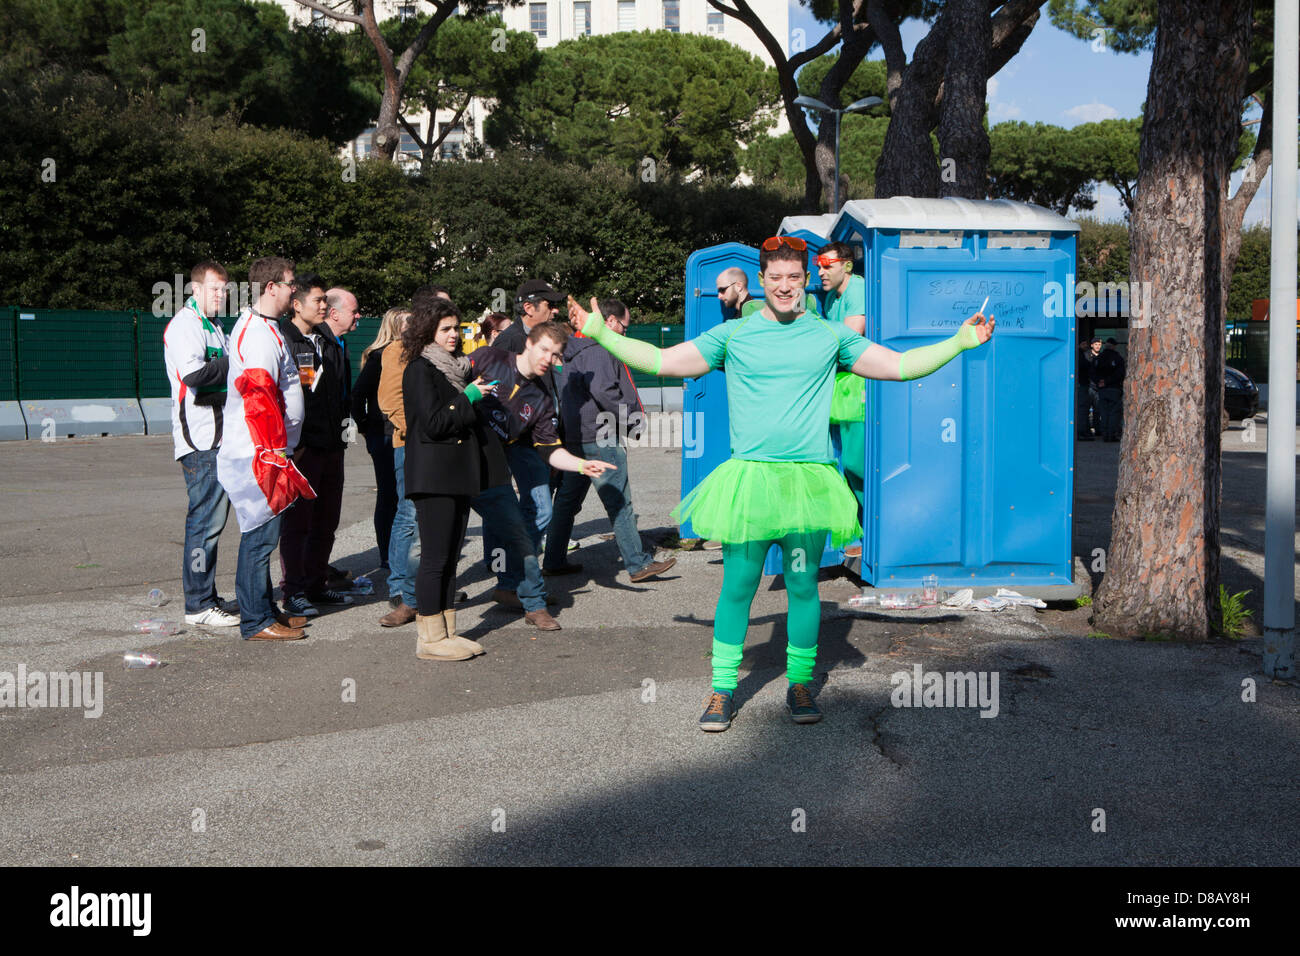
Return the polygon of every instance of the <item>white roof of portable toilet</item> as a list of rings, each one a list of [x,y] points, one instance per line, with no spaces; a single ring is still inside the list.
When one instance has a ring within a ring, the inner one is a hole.
[[[923,230],[1051,231],[1078,232],[1080,226],[1041,206],[1009,200],[971,200],[955,197],[935,198],[894,197],[880,200],[853,200],[846,203],[827,235],[842,236],[850,232],[849,223],[855,223],[864,228]]]
[[[778,235],[791,234],[797,231],[806,231],[822,237],[828,237],[837,218],[836,214],[828,213],[820,215],[799,215],[786,217],[781,221],[778,231]]]

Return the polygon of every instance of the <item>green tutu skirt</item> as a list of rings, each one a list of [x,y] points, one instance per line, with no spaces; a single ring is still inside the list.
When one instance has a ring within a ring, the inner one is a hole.
[[[670,514],[680,525],[689,520],[697,536],[728,543],[778,540],[792,533],[828,531],[834,547],[840,547],[861,537],[857,503],[844,478],[832,463],[748,461],[732,458],[713,470]]]
[[[837,372],[834,383],[830,415],[830,422],[861,422],[865,420],[865,393],[866,379],[851,372]]]

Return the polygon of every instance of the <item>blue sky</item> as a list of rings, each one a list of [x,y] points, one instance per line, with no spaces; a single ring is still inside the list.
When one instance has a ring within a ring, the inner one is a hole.
[[[1042,16],[1019,53],[990,81],[987,95],[991,124],[1011,120],[1048,123],[1069,128],[1081,123],[1110,118],[1137,117],[1145,97],[1151,61],[1151,53],[1121,54],[1108,50],[1094,51],[1091,42],[1075,38],[1051,25],[1044,5]],[[826,26],[815,21],[798,0],[790,0],[790,29],[803,29],[810,44],[825,33]],[[1107,220],[1123,216],[1118,196],[1112,189],[1104,188],[1097,207],[1091,213]],[[1261,221],[1266,216],[1271,179],[1266,178],[1246,216],[1246,225]],[[928,30],[927,24],[913,20],[900,29],[907,57]],[[871,57],[884,58],[878,47]]]

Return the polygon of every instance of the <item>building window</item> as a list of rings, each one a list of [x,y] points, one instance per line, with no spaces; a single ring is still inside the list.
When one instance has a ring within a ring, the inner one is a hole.
[[[711,34],[720,35],[724,33],[724,25],[725,19],[723,13],[719,11],[710,9],[707,14],[707,33]]]
[[[463,147],[465,139],[465,129],[463,123],[457,123],[448,132],[439,149],[439,156],[441,160],[460,159],[463,155]]]
[[[547,4],[543,2],[529,3],[530,30],[536,37],[543,38],[547,37]]]
[[[361,159],[368,158],[373,151],[373,140],[377,130],[377,126],[372,126],[359,135],[354,142],[355,146],[354,152],[357,157]]]
[[[405,155],[418,158],[420,155],[420,149],[415,139],[408,133],[404,131],[400,134],[399,152]]]
[[[663,20],[664,28],[670,32],[680,33],[680,17],[679,0],[663,0]]]
[[[635,0],[618,0],[617,15],[617,30],[621,32],[626,31],[634,31],[636,27],[636,7]]]
[[[413,4],[400,4],[397,9],[397,15],[400,22],[406,22],[415,18],[416,14],[416,6]]]
[[[493,2],[486,5],[486,14],[492,16],[503,17],[503,3]]]
[[[589,0],[578,0],[574,4],[574,36],[591,36],[591,5]]]

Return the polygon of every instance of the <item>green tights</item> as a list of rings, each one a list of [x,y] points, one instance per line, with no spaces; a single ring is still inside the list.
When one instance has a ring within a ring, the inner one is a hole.
[[[787,629],[787,676],[790,683],[808,683],[811,679],[816,656],[820,616],[817,576],[826,536],[825,530],[788,535],[777,541],[723,543],[724,579],[716,610],[713,645],[713,690],[730,694],[736,687],[752,602],[760,582],[765,556],[773,543],[782,545],[784,578],[788,602]]]

